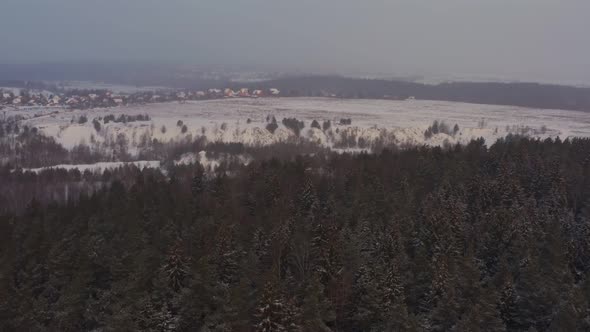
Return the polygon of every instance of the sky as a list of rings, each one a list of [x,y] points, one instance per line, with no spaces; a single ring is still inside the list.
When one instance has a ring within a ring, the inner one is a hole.
[[[249,65],[278,70],[299,70],[304,72],[409,75],[504,78],[523,80],[590,83],[590,0],[296,0],[56,0],[0,0],[0,63],[77,62],[154,62],[208,65]]]

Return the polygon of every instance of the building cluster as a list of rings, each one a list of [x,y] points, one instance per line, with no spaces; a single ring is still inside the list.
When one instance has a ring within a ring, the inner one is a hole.
[[[182,102],[190,100],[196,100],[230,98],[247,98],[276,97],[280,96],[280,90],[273,88],[264,90],[260,89],[252,90],[245,88],[237,90],[226,88],[227,89],[189,90],[180,90],[146,91],[129,94],[117,94],[111,91],[105,90],[70,90],[55,94],[43,93],[35,93],[25,90],[21,90],[17,95],[11,90],[0,90],[0,105],[8,105],[16,107],[28,106],[33,107],[37,106],[62,107],[67,107],[79,109],[85,109],[149,103],[177,101]]]

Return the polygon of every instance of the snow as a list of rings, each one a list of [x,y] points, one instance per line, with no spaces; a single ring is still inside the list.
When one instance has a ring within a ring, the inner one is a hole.
[[[292,131],[282,125],[281,120],[286,117],[293,117],[306,122],[300,136],[304,139],[335,148],[356,148],[339,144],[344,137],[351,137],[355,141],[373,142],[380,140],[385,143],[438,145],[468,142],[472,139],[482,137],[490,144],[509,133],[525,132],[533,137],[545,138],[550,137],[590,137],[590,112],[539,109],[505,106],[417,100],[406,101],[317,98],[272,98],[242,99],[238,98],[197,101],[160,103],[89,110],[71,110],[56,108],[37,108],[34,113],[21,110],[8,110],[8,116],[18,114],[26,117],[24,124],[37,127],[43,133],[53,137],[68,149],[82,142],[113,142],[119,133],[125,135],[133,147],[144,136],[161,141],[180,140],[204,135],[209,141],[234,142],[255,145],[262,145],[297,139]],[[93,128],[92,119],[110,114],[149,115],[152,121],[102,124],[100,133]],[[437,134],[426,140],[423,133],[434,120],[444,121],[451,129],[457,123],[461,130],[457,135]],[[274,116],[277,120],[279,127],[274,134],[265,129],[267,116]],[[330,130],[324,131],[309,126],[314,119],[321,123],[330,119],[332,125]],[[85,114],[89,121],[84,124],[72,124],[71,120]],[[352,125],[338,125],[341,118],[351,118]],[[182,134],[182,126],[176,125],[179,119],[187,126],[187,132]]]
[[[137,161],[133,162],[101,162],[93,164],[65,164],[46,167],[37,168],[29,169],[23,169],[23,171],[29,171],[37,173],[50,169],[63,169],[68,171],[71,170],[76,169],[82,172],[89,171],[95,173],[99,173],[105,170],[111,169],[115,169],[124,166],[129,165],[133,165],[141,169],[148,168],[160,168],[160,161]]]
[[[207,170],[215,170],[220,164],[224,160],[230,159],[232,156],[226,154],[222,154],[217,158],[211,158],[207,157],[206,151],[200,151],[199,153],[195,153],[191,152],[183,154],[178,160],[174,161],[174,165],[190,165],[194,164],[199,163]],[[251,162],[251,158],[243,155],[239,155],[235,157],[240,164],[247,165]]]

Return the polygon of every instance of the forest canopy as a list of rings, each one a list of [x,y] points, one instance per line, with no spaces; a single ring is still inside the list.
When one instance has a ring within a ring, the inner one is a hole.
[[[111,175],[112,183],[61,205],[33,200],[22,213],[4,212],[0,217],[0,330],[183,331],[582,331],[590,330],[590,139],[538,141],[510,136],[487,148],[482,140],[446,149],[421,147],[356,155],[325,152],[282,159],[262,158],[229,170],[223,164],[211,174],[198,165],[172,167],[166,175],[157,170],[124,169],[125,176]],[[0,172],[3,181],[16,174]]]

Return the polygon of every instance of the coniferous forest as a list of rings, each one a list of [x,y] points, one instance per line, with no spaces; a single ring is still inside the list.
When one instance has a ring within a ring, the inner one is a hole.
[[[539,140],[511,137],[485,147],[483,140],[443,149],[422,147],[384,150],[374,154],[338,154],[327,151],[284,158],[259,158],[246,165],[222,165],[212,172],[197,166],[171,166],[167,171],[130,169],[115,171],[106,185],[63,202],[32,199],[21,212],[0,209],[0,331],[590,331],[590,139]],[[51,181],[52,174],[29,175],[37,184]],[[0,171],[0,178],[6,186],[16,174]]]

